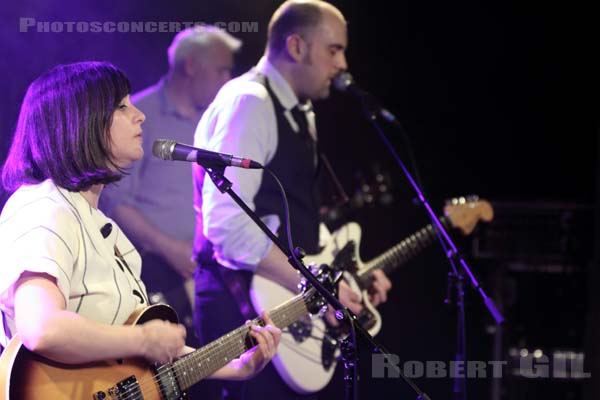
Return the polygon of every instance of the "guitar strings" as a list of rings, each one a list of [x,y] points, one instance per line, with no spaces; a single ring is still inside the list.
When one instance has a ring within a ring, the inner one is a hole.
[[[187,377],[186,373],[178,373],[178,369],[179,363],[178,362],[169,366],[153,376],[151,380],[147,378],[139,382],[137,387],[132,387],[120,394],[122,398],[129,399],[138,396],[138,392],[141,388],[142,392],[147,390],[149,386],[157,386],[160,388],[159,382],[156,378],[161,378],[165,375],[172,374],[182,381],[181,385],[187,387],[191,386],[191,382],[192,378]],[[244,330],[244,337],[246,334],[246,326],[242,326],[229,334],[227,338],[223,338],[219,341],[212,342],[200,349],[197,353],[193,353],[187,358],[180,361],[189,365],[193,359],[213,360],[217,358],[216,355],[223,352],[221,348],[220,352],[216,347],[223,347],[218,345],[232,336],[239,336],[240,330]],[[195,371],[198,376],[209,376],[212,365],[210,361],[199,364]],[[245,346],[238,346],[239,354],[244,352]],[[225,349],[231,349],[233,345],[227,345]],[[180,387],[179,389],[183,391]]]
[[[208,349],[211,351],[203,354],[196,353],[189,357],[192,362],[196,362],[207,357],[212,357],[220,361],[228,362],[248,349],[245,345],[245,340],[249,327],[245,325],[219,339],[213,343],[215,348]],[[290,306],[285,305],[276,309],[271,311],[271,316],[278,326],[286,326],[300,315],[307,313],[306,308],[302,301],[297,301],[304,299],[300,298]],[[264,323],[261,319],[255,319],[254,322],[259,324]],[[212,368],[206,368],[214,371],[214,365],[208,365]],[[229,340],[234,336],[236,340]],[[292,314],[284,318],[287,314]]]
[[[123,399],[131,399],[137,397],[140,390],[143,394],[150,387],[158,387],[159,392],[164,393],[160,385],[160,379],[167,375],[171,375],[182,381],[186,380],[179,385],[189,385],[189,381],[187,380],[185,375],[178,374],[178,366],[182,363],[190,363],[192,358],[212,359],[218,352],[216,348],[219,343],[218,341],[214,341],[186,357],[173,363],[151,377],[139,381],[137,386],[133,386],[118,395]],[[209,363],[194,369],[198,376],[208,376],[210,373],[210,363]],[[240,330],[240,328],[245,328],[245,325],[233,331],[235,332]],[[179,390],[184,391],[180,386]]]
[[[187,356],[171,364],[151,377],[139,381],[137,386],[130,387],[118,396],[124,400],[129,400],[141,395],[147,396],[144,392],[150,387],[158,387],[158,392],[162,393],[159,382],[164,375],[170,374],[186,382],[184,384],[187,388],[220,368],[210,364],[210,359],[219,360],[218,354],[238,354],[233,359],[246,352],[245,339],[250,325],[244,325],[199,349]],[[275,321],[281,319],[280,324],[285,326],[308,312],[305,301],[315,293],[312,287],[306,292],[291,299],[271,311],[270,316]],[[208,365],[202,366],[202,362],[197,363],[198,367],[190,368],[191,373],[197,377],[204,374],[199,380],[194,377],[188,377],[186,371],[179,367],[185,363],[189,369],[192,360],[196,362],[200,360],[209,360]],[[263,321],[259,317],[252,322]],[[230,340],[233,336],[237,340]],[[198,369],[202,370],[200,375]]]
[[[178,374],[178,367],[180,363],[189,363],[192,358],[198,358],[209,359],[214,356],[217,352],[216,348],[217,342],[212,342],[207,345],[196,352],[191,354],[188,358],[184,358],[162,369],[162,370],[151,377],[139,381],[137,386],[132,386],[125,391],[119,394],[120,398],[127,399],[137,398],[140,391],[144,393],[151,387],[158,388],[159,393],[165,394],[160,384],[160,379],[167,375],[171,375],[182,381],[180,386],[189,385],[189,382],[186,378],[186,374]],[[210,363],[201,366],[195,369],[197,376],[208,376],[210,373]],[[181,391],[185,391],[182,387],[178,387]]]
[[[369,262],[365,263],[366,267],[358,271],[357,274],[360,279],[363,279],[365,275],[369,274],[374,270],[383,268],[387,265],[399,265],[410,259],[421,251],[423,247],[429,245],[435,232],[432,225],[430,224],[424,228],[415,233],[394,246],[390,249]]]
[[[199,359],[203,359],[209,357],[213,357],[220,361],[228,362],[232,358],[237,357],[247,349],[245,345],[245,340],[249,327],[245,325],[219,339],[212,344],[219,349],[210,348],[208,352],[202,352],[205,354],[200,354],[196,353],[186,359],[186,363],[195,362]],[[275,325],[283,326],[287,325],[290,321],[279,321],[280,317],[280,313],[288,309],[295,312],[292,314],[300,315],[306,313],[306,310],[302,303],[296,300],[294,307],[282,307],[271,311],[272,318],[279,322]],[[253,321],[259,324],[264,323],[260,318]],[[208,365],[212,368],[207,368],[213,370],[215,365]],[[187,375],[184,369],[184,380]],[[236,340],[229,340],[234,336]],[[296,315],[291,317],[295,319]],[[236,356],[229,356],[233,354]]]

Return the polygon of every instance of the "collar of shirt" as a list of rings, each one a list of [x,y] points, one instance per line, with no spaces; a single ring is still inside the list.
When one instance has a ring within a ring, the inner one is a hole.
[[[301,104],[289,84],[275,67],[263,56],[259,61],[255,68],[256,71],[264,75],[268,78],[272,89],[284,108],[286,109],[285,115],[290,124],[295,132],[299,132],[299,128],[296,122],[291,115],[291,110],[296,106],[306,114],[308,120],[309,132],[313,140],[317,140],[315,117],[312,103],[309,99],[306,103]]]
[[[74,209],[89,237],[92,245],[101,256],[107,260],[111,260],[113,256],[113,246],[105,240],[101,233],[101,229],[103,225],[111,221],[98,209],[94,209],[86,199],[82,196],[80,192],[71,192],[49,181],[48,184],[55,185],[57,189],[67,201]],[[113,235],[113,242],[116,238],[116,235]]]
[[[263,56],[258,63],[256,67],[256,71],[266,76],[269,80],[272,89],[285,109],[290,110],[298,104],[299,100],[289,84],[275,67],[269,62],[265,56]]]
[[[157,92],[160,104],[160,110],[163,115],[171,115],[184,120],[189,120],[178,111],[174,102],[169,99],[168,94],[166,88],[166,77],[163,77],[157,84],[158,88]],[[198,121],[191,121],[195,123]]]

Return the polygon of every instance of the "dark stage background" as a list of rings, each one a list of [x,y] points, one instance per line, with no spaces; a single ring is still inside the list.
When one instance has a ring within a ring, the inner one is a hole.
[[[585,333],[586,310],[594,322],[595,296],[586,296],[586,282],[594,290],[593,223],[597,181],[598,128],[597,41],[597,31],[590,11],[575,4],[550,5],[545,2],[451,2],[436,0],[415,2],[336,2],[349,21],[348,62],[355,79],[400,118],[408,133],[425,190],[438,213],[446,198],[473,193],[491,201],[497,210],[497,221],[475,233],[476,240],[458,241],[487,292],[503,305],[508,321],[498,355],[507,360],[509,347],[583,349]],[[251,67],[262,54],[268,19],[279,3],[275,1],[95,2],[34,0],[2,3],[0,19],[2,54],[0,58],[0,161],[6,156],[22,98],[29,82],[55,64],[86,60],[109,60],[126,71],[135,92],[157,81],[167,69],[166,49],[175,33],[61,33],[19,32],[19,18],[34,18],[39,21],[144,21],[257,22],[257,32],[231,32],[245,42],[237,58],[236,76]],[[370,180],[377,169],[390,179],[388,197],[345,211],[344,218],[360,221],[364,230],[363,259],[369,259],[427,223],[424,213],[412,200],[415,196],[354,99],[337,93],[317,105],[320,138],[347,191],[354,193],[362,179]],[[437,245],[393,275],[394,288],[388,302],[381,309],[385,325],[378,339],[404,360],[452,360],[455,340],[454,311],[443,305],[448,267]],[[581,398],[581,381],[569,379],[535,382],[510,377],[506,369],[503,380],[475,379],[468,381],[470,398]],[[493,325],[475,292],[467,292],[468,360],[493,360]],[[363,398],[415,398],[399,379],[372,379],[369,352],[363,349],[361,391]],[[451,399],[451,379],[422,378],[416,381],[435,399]],[[393,143],[408,162],[405,143],[394,129],[383,124]],[[332,398],[344,398],[339,382],[329,388]],[[549,266],[559,266],[558,275],[539,271]],[[572,273],[559,268],[574,265]]]

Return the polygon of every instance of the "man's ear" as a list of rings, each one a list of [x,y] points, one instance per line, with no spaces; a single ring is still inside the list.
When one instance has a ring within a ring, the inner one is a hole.
[[[308,46],[304,39],[298,34],[291,34],[286,39],[286,51],[289,57],[295,61],[298,62],[304,58],[306,53],[308,50]]]

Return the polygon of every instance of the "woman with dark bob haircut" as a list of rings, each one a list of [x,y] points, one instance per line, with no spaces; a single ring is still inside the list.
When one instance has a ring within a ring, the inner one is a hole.
[[[142,125],[145,115],[129,102],[130,83],[121,71],[109,63],[83,62],[58,66],[38,78],[29,86],[22,105],[12,145],[2,172],[2,181],[5,188],[14,192],[7,202],[0,216],[0,308],[4,330],[0,334],[0,342],[4,347],[17,332],[25,348],[60,363],[73,364],[141,356],[151,362],[168,362],[193,350],[185,346],[185,329],[180,325],[156,319],[138,325],[124,325],[131,315],[149,305],[144,284],[140,281],[141,261],[139,254],[114,221],[109,219],[96,207],[104,185],[119,180],[125,168],[142,157]],[[259,345],[212,374],[212,379],[248,379],[262,369],[275,353],[281,332],[263,312],[267,326],[253,326],[250,332]]]
[[[24,184],[37,183],[49,178],[56,184],[70,191],[85,191],[95,184],[106,184],[120,179],[120,172],[111,161],[109,154],[109,129],[112,123],[113,113],[118,107],[120,103],[130,92],[130,83],[122,72],[110,64],[90,62],[59,66],[39,77],[29,87],[22,104],[13,143],[2,173],[3,186],[12,191]]]

